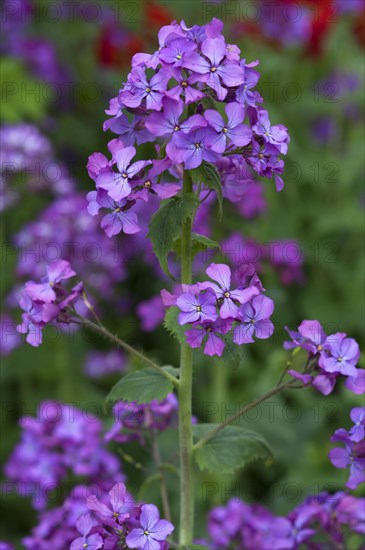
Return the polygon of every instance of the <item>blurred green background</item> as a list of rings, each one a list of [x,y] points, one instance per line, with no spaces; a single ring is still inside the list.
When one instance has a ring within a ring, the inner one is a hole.
[[[277,194],[272,183],[264,182],[267,212],[249,220],[228,205],[221,223],[217,223],[215,209],[211,209],[212,238],[221,240],[234,232],[258,243],[285,240],[298,242],[303,258],[303,280],[285,284],[268,262],[260,273],[268,295],[274,299],[276,332],[270,340],[245,347],[240,364],[197,356],[194,383],[194,414],[202,421],[221,421],[239,405],[270,389],[278,380],[288,357],[282,346],[285,324],[299,324],[302,319],[317,319],[332,332],[343,331],[361,342],[364,332],[363,244],[364,216],[363,34],[360,27],[361,10],[348,13],[341,4],[337,14],[323,15],[317,2],[318,18],[324,25],[313,25],[313,2],[296,3],[310,14],[303,38],[285,38],[279,24],[277,30],[265,27],[261,11],[252,11],[253,2],[204,2],[198,1],[146,2],[98,2],[102,15],[97,17],[90,6],[71,18],[64,13],[54,21],[43,13],[45,2],[34,2],[39,15],[27,16],[20,33],[51,43],[61,72],[56,87],[23,52],[12,50],[4,34],[2,49],[3,102],[1,112],[2,126],[30,122],[51,140],[55,158],[69,167],[77,189],[85,193],[94,187],[85,169],[88,156],[95,151],[105,152],[110,135],[101,131],[109,99],[115,96],[129,69],[130,57],[137,51],[155,51],[158,29],[172,19],[183,20],[189,25],[202,24],[214,15],[224,21],[227,43],[237,43],[248,63],[259,58],[261,79],[258,85],[273,123],[286,124],[291,137],[282,192]],[[342,382],[328,398],[308,389],[274,398],[242,423],[267,435],[276,455],[272,465],[253,465],[235,476],[225,478],[199,474],[197,480],[197,535],[204,536],[207,510],[233,496],[268,505],[275,513],[286,513],[311,493],[342,488],[348,472],[333,468],[327,457],[331,444],[329,438],[336,428],[349,426],[349,409],[363,400],[343,389]],[[119,377],[115,374],[96,379],[86,375],[84,368],[87,351],[110,349],[106,342],[76,333],[72,340],[66,335],[37,349],[22,345],[1,357],[2,417],[1,463],[5,462],[19,437],[18,419],[24,414],[34,414],[38,402],[53,399],[83,407],[88,403],[97,403],[104,422],[111,423],[102,406],[106,394]],[[152,332],[142,332],[136,310],[137,304],[155,295],[170,283],[152,273],[142,253],[128,265],[125,280],[113,286],[114,299],[94,296],[104,322],[163,363],[177,365],[178,345],[161,326]],[[26,280],[15,273],[18,257],[9,244],[24,225],[37,219],[54,198],[48,191],[29,191],[23,185],[18,203],[4,210],[2,220],[3,257],[1,294],[4,311],[18,322],[21,314],[12,305],[11,293]],[[18,543],[38,521],[28,499],[15,496],[4,498],[2,538]],[[161,449],[167,461],[176,462],[176,431],[170,430],[160,436]],[[124,450],[151,470],[151,457],[136,444],[129,444]],[[145,474],[121,458],[129,480],[138,486]],[[175,518],[178,504],[178,478],[168,473]],[[153,483],[146,491],[145,500],[160,505],[158,489]],[[128,245],[125,236],[118,235],[122,248]],[[290,25],[302,25],[298,19]]]

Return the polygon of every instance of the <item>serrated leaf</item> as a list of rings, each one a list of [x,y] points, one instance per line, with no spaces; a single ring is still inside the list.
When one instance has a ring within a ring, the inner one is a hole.
[[[160,208],[153,216],[149,228],[148,238],[151,240],[154,253],[157,257],[162,268],[166,274],[173,278],[168,267],[168,253],[173,250],[175,240],[180,236],[183,223],[189,218],[193,216],[194,212],[198,205],[199,201],[198,197],[193,193],[188,193],[180,197],[175,197],[162,201]]]
[[[206,161],[202,161],[204,162],[196,169],[192,173],[193,181],[197,180],[203,183],[206,187],[215,191],[217,195],[219,212],[219,220],[222,216],[223,201],[223,197],[222,186],[217,168],[213,164]]]
[[[263,436],[253,431],[237,426],[227,426],[204,445],[195,451],[195,459],[200,469],[215,472],[230,474],[256,460],[262,460],[266,461],[272,459],[272,452],[269,445]],[[195,439],[199,440],[219,425],[215,424],[197,424],[193,426],[193,434]]]
[[[179,309],[174,306],[167,309],[165,316],[164,322],[164,326],[171,335],[178,340],[180,344],[186,344],[186,339],[185,335],[186,327],[182,326],[178,323],[178,319]]]
[[[106,405],[111,406],[120,401],[124,401],[142,403],[148,403],[154,400],[162,401],[169,393],[173,391],[173,383],[163,375],[151,367],[148,367],[141,370],[129,373],[121,378],[115,386],[110,391],[106,399]],[[169,366],[167,367],[161,367],[171,374],[175,374],[179,370]]]

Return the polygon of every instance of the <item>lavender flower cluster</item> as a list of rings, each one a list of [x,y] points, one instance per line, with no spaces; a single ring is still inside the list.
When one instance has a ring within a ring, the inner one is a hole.
[[[56,321],[64,323],[71,323],[71,316],[67,310],[78,300],[83,292],[83,284],[79,283],[74,286],[71,291],[67,291],[61,283],[66,280],[76,275],[67,261],[63,260],[58,260],[47,265],[47,275],[38,283],[31,281],[27,282],[20,297],[19,304],[24,312],[22,315],[22,323],[17,326],[17,331],[23,334],[27,334],[26,340],[31,346],[38,347],[42,342],[42,331],[46,324]]]
[[[98,499],[96,495],[92,495],[87,498],[87,506],[89,513],[80,516],[75,524],[81,535],[71,543],[70,550],[83,550],[87,548],[94,550],[105,549],[113,550],[118,548],[125,549],[152,550],[167,550],[168,546],[164,541],[173,532],[174,527],[169,521],[162,519],[156,506],[152,504],[138,504],[127,491],[124,483],[117,483],[107,494]]]
[[[287,517],[278,517],[265,507],[257,505],[249,505],[237,499],[231,499],[226,506],[220,506],[213,509],[209,514],[208,529],[211,541],[207,546],[212,550],[226,550],[230,548],[237,550],[296,550],[303,547],[314,550],[319,550],[325,548],[351,548],[346,544],[349,533],[365,534],[364,512],[365,508],[365,499],[356,497],[342,492],[334,494],[322,493],[315,497],[310,497],[302,504],[289,513]]]
[[[133,234],[141,230],[134,206],[138,200],[147,201],[153,195],[163,199],[176,195],[181,188],[182,167],[189,170],[199,167],[203,161],[214,163],[221,173],[223,185],[233,177],[237,188],[246,184],[251,169],[261,176],[274,179],[278,190],[283,188],[281,175],[285,164],[279,157],[287,152],[289,137],[287,130],[283,125],[271,125],[267,111],[261,108],[262,97],[254,89],[260,76],[254,69],[258,62],[247,64],[245,59],[240,60],[240,49],[235,45],[226,44],[222,33],[223,23],[214,18],[209,24],[188,28],[183,21],[163,27],[159,32],[159,49],[153,54],[138,53],[132,59],[132,70],[116,98],[112,99],[107,114],[114,116],[105,123],[104,128],[109,129],[120,136],[108,142],[111,160],[101,153],[95,153],[89,158],[88,167],[89,174],[96,184],[96,190],[88,194],[90,214],[95,215],[103,208],[109,210],[100,224],[109,237],[121,233]],[[135,145],[155,141],[156,137],[163,138],[161,145],[156,147],[157,159],[135,160]],[[224,118],[217,110],[217,103],[224,103]]]
[[[349,390],[356,394],[365,394],[365,370],[356,368],[360,355],[359,346],[355,340],[340,332],[330,335],[326,335],[320,323],[314,320],[304,320],[295,332],[287,329],[292,341],[284,343],[284,349],[302,348],[308,352],[308,359],[306,367],[302,373],[292,370],[287,371],[290,375],[302,381],[304,385],[312,386],[323,394],[328,395],[333,391],[338,376],[342,375],[347,377],[345,385]]]
[[[238,345],[252,343],[255,337],[261,339],[267,339],[273,334],[274,326],[270,319],[274,309],[274,301],[263,295],[264,289],[258,277],[252,264],[244,264],[234,273],[239,286],[233,290],[231,282],[231,271],[228,265],[212,263],[205,271],[212,281],[199,282],[192,285],[182,285],[183,292],[178,296],[169,295],[166,291],[162,291],[165,305],[170,306],[176,305],[180,311],[178,319],[180,325],[190,324],[191,328],[186,331],[186,341],[191,348],[199,348],[205,341],[204,354],[221,356],[226,344],[223,337],[233,329],[233,342]]]
[[[50,493],[55,490],[72,475],[84,477],[86,482],[108,490],[118,480],[122,481],[125,477],[120,470],[119,461],[108,451],[104,448],[101,435],[102,427],[101,421],[89,412],[86,413],[71,405],[54,402],[43,402],[39,405],[36,418],[25,416],[20,419],[21,439],[10,456],[5,468],[5,472],[9,480],[17,484],[17,491],[22,495],[33,495],[33,507],[38,510],[43,510],[47,508]]]
[[[114,424],[105,434],[105,441],[113,440],[120,443],[124,443],[137,440],[143,445],[147,434],[151,433],[151,430],[155,432],[160,432],[177,423],[177,418],[178,402],[175,394],[169,393],[166,398],[161,401],[152,400],[149,404],[138,404],[135,402],[130,402],[122,401],[115,404],[113,408]]]

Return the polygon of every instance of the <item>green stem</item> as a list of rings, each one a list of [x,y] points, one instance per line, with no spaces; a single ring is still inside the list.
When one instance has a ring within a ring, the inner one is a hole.
[[[220,424],[210,431],[207,435],[202,438],[194,445],[193,450],[194,452],[203,446],[207,443],[213,438],[222,430],[227,426],[242,416],[247,412],[266,400],[275,395],[287,389],[295,387],[294,385],[296,381],[292,380],[274,388],[269,391],[254,401],[248,404],[243,407],[236,413],[230,417],[224,422]]]
[[[193,449],[192,426],[192,378],[193,362],[192,349],[186,344],[181,344],[180,363],[179,406],[179,435],[180,457],[180,468],[181,472],[180,481],[180,538],[179,542],[182,547],[189,547],[192,543],[193,539],[194,517],[194,491],[193,468]],[[187,284],[191,284],[192,280],[192,256],[191,243],[192,221],[189,217],[182,227],[181,242],[181,282]],[[183,184],[183,194],[192,192],[192,182],[189,173],[185,170]]]
[[[86,318],[77,315],[83,325],[92,330],[105,337],[110,340],[118,346],[124,349],[131,354],[134,355],[153,368],[170,381],[175,387],[179,387],[179,380],[169,373],[161,368],[161,367],[149,358],[131,346],[114,334],[110,332],[107,328],[102,325],[97,324],[93,322]]]

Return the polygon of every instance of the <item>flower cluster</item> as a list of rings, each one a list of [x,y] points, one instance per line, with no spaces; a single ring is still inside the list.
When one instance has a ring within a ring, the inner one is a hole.
[[[127,493],[125,485],[121,483],[116,483],[107,495],[103,495],[98,499],[96,495],[92,495],[87,498],[87,506],[89,513],[81,515],[77,521],[76,526],[81,535],[71,543],[70,550],[82,550],[86,548],[111,550],[122,549],[155,550],[165,550],[169,547],[164,541],[173,532],[174,527],[169,521],[161,519],[157,507],[152,504],[140,504],[135,502],[131,495]]]
[[[124,479],[119,467],[119,461],[103,447],[101,436],[102,425],[100,421],[89,412],[85,413],[73,406],[54,402],[41,402],[36,417],[24,417],[20,419],[21,433],[21,440],[15,448],[6,465],[5,470],[7,476],[11,481],[16,482],[18,492],[23,495],[33,495],[33,507],[39,510],[46,508],[49,493],[57,488],[71,474],[78,476],[84,476],[88,482],[93,483],[100,487],[111,488],[111,482]]]
[[[226,44],[222,33],[223,23],[214,18],[209,24],[189,28],[182,22],[164,26],[159,33],[159,49],[153,54],[138,53],[132,58],[132,69],[117,97],[112,99],[107,114],[113,116],[105,122],[104,129],[111,129],[119,137],[109,142],[110,161],[103,153],[94,153],[89,159],[87,171],[96,184],[96,190],[88,194],[90,213],[95,216],[102,207],[110,211],[100,222],[108,237],[121,233],[134,234],[140,230],[135,206],[138,200],[147,201],[152,195],[161,199],[172,197],[180,191],[182,168],[189,170],[199,167],[203,162],[214,163],[221,176],[223,186],[235,181],[238,195],[240,186],[247,193],[247,181],[253,182],[251,174],[247,175],[248,170],[268,178],[274,177],[277,189],[282,189],[283,181],[280,176],[285,165],[280,156],[287,153],[289,138],[287,130],[283,125],[271,125],[268,112],[261,107],[262,97],[254,90],[260,75],[254,69],[259,62],[247,64],[245,59],[240,59],[240,49],[235,45]],[[136,160],[136,145],[154,141],[161,137],[161,145],[156,146],[156,159]],[[224,116],[218,112],[219,102],[224,104]]]
[[[27,174],[26,180],[27,185],[30,189],[48,186],[50,182],[46,182],[44,177],[40,177],[42,173],[41,167],[50,162],[51,156],[51,145],[48,139],[39,132],[38,128],[30,124],[18,124],[14,125],[2,125],[0,128],[0,211],[4,211],[9,206],[15,203],[19,197],[20,185],[18,189],[13,183],[20,174]]]
[[[329,457],[333,465],[338,468],[346,468],[350,465],[350,476],[346,486],[352,489],[356,489],[358,485],[365,482],[365,441],[364,437],[365,433],[365,407],[356,407],[351,410],[350,416],[354,426],[348,431],[342,428],[337,429],[330,441],[343,443],[346,448],[335,448],[330,451]]]
[[[306,385],[311,385],[323,394],[328,395],[333,391],[337,377],[341,375],[347,377],[345,385],[352,393],[361,394],[365,392],[365,370],[356,368],[360,355],[359,346],[355,340],[340,332],[327,336],[320,323],[314,320],[304,320],[295,332],[287,329],[292,341],[284,343],[284,349],[302,348],[308,352],[308,361],[305,369],[301,374],[294,370],[287,371],[292,376],[300,380]]]
[[[87,202],[83,194],[72,193],[66,197],[61,197],[52,202],[46,209],[41,212],[36,220],[25,225],[13,239],[20,252],[16,270],[19,276],[42,277],[46,262],[54,258],[63,258],[71,262],[81,279],[87,279],[89,287],[98,291],[107,299],[111,296],[115,304],[115,285],[124,280],[126,274],[125,263],[127,252],[112,247],[110,241],[100,229],[95,219],[89,216],[87,209]],[[27,254],[27,250],[35,250],[36,254]]]
[[[212,281],[199,282],[193,285],[183,285],[182,294],[171,301],[164,302],[168,305],[176,305],[180,311],[178,319],[180,325],[191,324],[191,328],[186,331],[187,342],[191,348],[199,348],[205,342],[204,351],[205,355],[216,355],[221,356],[225,347],[224,337],[234,326],[233,335],[233,342],[238,345],[252,343],[254,342],[254,336],[260,339],[267,339],[273,334],[274,326],[270,319],[275,305],[272,300],[262,294],[264,290],[260,281],[252,265],[246,264],[237,270],[236,275],[238,282],[237,288],[232,288],[231,279],[231,271],[228,265],[211,263],[205,271]]]
[[[62,505],[48,510],[43,510],[39,511],[38,524],[32,529],[31,533],[22,539],[22,543],[26,550],[65,550],[78,535],[75,524],[80,515],[88,512],[86,504],[86,499],[90,494],[92,489],[85,485],[76,485],[72,490],[70,494],[64,501]],[[109,485],[110,488],[115,484],[111,481]]]
[[[276,517],[267,509],[258,505],[249,505],[236,499],[230,500],[227,505],[214,508],[210,513],[208,523],[208,530],[212,543],[208,543],[208,547],[215,550],[226,549],[231,547],[237,550],[296,550],[303,545],[307,548],[330,548],[345,547],[346,538],[349,532],[356,533],[364,533],[364,525],[363,520],[365,500],[341,492],[333,495],[324,492],[316,497],[311,497],[289,513],[287,517]],[[318,537],[326,546],[317,545]],[[312,542],[314,536],[316,540]]]
[[[115,404],[113,408],[114,424],[105,435],[105,441],[113,440],[121,443],[125,443],[137,439],[143,446],[146,435],[152,431],[158,432],[163,431],[177,422],[177,416],[178,402],[175,394],[171,393],[160,402],[154,400],[147,404],[138,404],[135,402],[122,401]]]
[[[67,291],[61,283],[66,280],[76,275],[67,261],[63,260],[58,260],[47,265],[47,275],[38,283],[31,281],[27,282],[20,297],[19,304],[24,312],[22,315],[22,323],[16,327],[19,333],[27,334],[26,341],[31,345],[35,347],[39,346],[42,342],[42,329],[49,323],[56,321],[63,323],[68,323],[72,320],[67,309],[78,300],[83,291],[83,286],[80,282],[70,290],[72,291]]]

